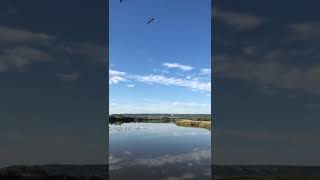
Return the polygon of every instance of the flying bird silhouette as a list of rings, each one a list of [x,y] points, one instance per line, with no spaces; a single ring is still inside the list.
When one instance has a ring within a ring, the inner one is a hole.
[[[149,24],[154,21],[155,18],[153,17],[146,23]]]

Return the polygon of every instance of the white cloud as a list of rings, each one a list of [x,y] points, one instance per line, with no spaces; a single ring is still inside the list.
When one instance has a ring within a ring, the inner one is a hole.
[[[130,88],[132,88],[136,86],[134,84],[130,84],[126,86]]]
[[[125,76],[127,73],[119,71],[113,70],[109,70],[109,75],[111,76],[115,75],[120,76]]]
[[[200,80],[196,78],[190,79],[184,79],[173,77],[169,77],[162,75],[156,75],[152,74],[148,75],[131,75],[127,73],[119,71],[113,70],[109,70],[109,84],[117,84],[122,81],[132,80],[149,84],[157,84],[169,86],[177,86],[189,88],[195,91],[200,91],[211,92],[211,81],[200,81]]]
[[[176,68],[180,69],[184,71],[189,71],[193,69],[193,67],[189,65],[185,65],[176,63],[164,63],[163,66],[166,66],[168,68]]]
[[[183,79],[172,77],[168,77],[161,75],[155,75],[151,74],[151,75],[142,76],[138,75],[134,76],[134,79],[138,81],[147,83],[152,84],[158,84],[165,85],[186,87],[191,89],[196,90],[211,92],[211,82],[202,82],[195,80],[191,80]]]
[[[126,81],[127,80],[123,77],[119,76],[111,76],[109,79],[109,85],[113,84],[117,84],[122,81]]]
[[[113,84],[117,84],[122,81],[126,81],[126,77],[127,73],[119,71],[113,70],[109,70],[109,85]]]
[[[205,68],[200,70],[200,75],[211,75],[211,69],[209,68]]]

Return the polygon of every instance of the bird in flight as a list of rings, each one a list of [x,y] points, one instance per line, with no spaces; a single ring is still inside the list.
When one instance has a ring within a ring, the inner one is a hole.
[[[155,18],[153,17],[146,23],[149,24],[154,21]]]

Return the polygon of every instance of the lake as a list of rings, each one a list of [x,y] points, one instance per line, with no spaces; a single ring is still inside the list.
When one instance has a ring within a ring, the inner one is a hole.
[[[188,179],[207,180],[211,179],[211,131],[207,129],[187,127],[181,127],[171,123],[124,123],[120,125],[109,125],[109,174],[110,180],[128,180],[137,179],[142,180],[146,179],[161,180],[173,180]]]

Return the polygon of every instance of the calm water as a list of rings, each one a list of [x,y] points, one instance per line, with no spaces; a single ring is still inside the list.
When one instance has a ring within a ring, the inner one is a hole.
[[[211,176],[210,168],[211,160],[211,132],[206,129],[181,127],[171,123],[125,123],[121,125],[110,125],[109,131],[110,135],[109,156],[109,171],[111,180],[131,180],[135,179],[162,180],[175,180],[186,179],[209,180]]]

